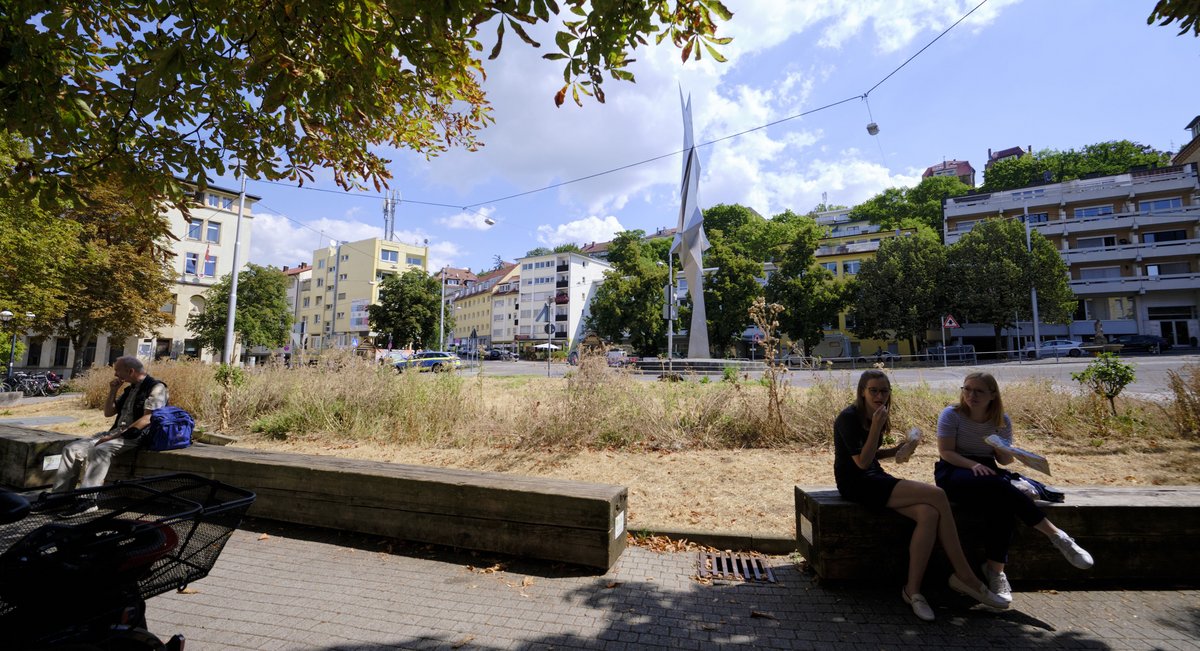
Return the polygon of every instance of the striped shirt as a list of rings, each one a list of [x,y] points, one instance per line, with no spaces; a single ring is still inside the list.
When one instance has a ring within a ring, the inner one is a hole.
[[[956,406],[948,406],[940,414],[937,425],[937,439],[949,439],[955,442],[955,451],[964,456],[994,458],[994,449],[983,440],[994,433],[1011,445],[1013,438],[1011,421],[1006,413],[1003,417],[1003,427],[996,427],[992,422],[982,423],[975,422],[966,415],[959,412]]]

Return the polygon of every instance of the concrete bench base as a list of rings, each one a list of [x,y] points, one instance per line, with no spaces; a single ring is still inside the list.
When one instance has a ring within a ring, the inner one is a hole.
[[[1006,571],[1011,581],[1066,582],[1098,580],[1184,584],[1200,584],[1200,553],[1196,552],[1200,533],[1200,487],[1114,488],[1067,488],[1065,504],[1040,504],[1048,518],[1093,555],[1096,565],[1090,570],[1078,570],[1069,564],[1043,534],[1018,523]],[[907,569],[907,549],[913,526],[911,521],[888,509],[878,513],[842,499],[835,487],[795,487],[798,548],[821,579],[852,580],[902,583]],[[983,562],[982,521],[978,513],[955,506],[954,513],[964,548],[974,568]],[[938,545],[932,559],[930,577],[945,577],[950,567]]]
[[[116,457],[108,480],[175,472],[191,472],[257,492],[258,497],[249,514],[261,518],[582,565],[607,570],[626,547],[627,488],[618,486],[295,454],[286,454],[198,444],[186,449],[167,452],[131,452]],[[59,454],[63,446],[77,437],[25,428],[0,425],[0,481],[14,488],[28,489],[49,484],[54,473],[42,470],[44,457]]]

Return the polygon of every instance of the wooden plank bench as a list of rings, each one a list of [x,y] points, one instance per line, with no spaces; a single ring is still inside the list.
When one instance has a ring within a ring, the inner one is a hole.
[[[1200,487],[1162,487],[1130,488],[1069,487],[1065,504],[1040,504],[1051,521],[1074,537],[1079,544],[1093,555],[1096,565],[1088,571],[1072,567],[1042,534],[1018,522],[1006,571],[1011,581],[1048,582],[1108,581],[1183,584],[1200,584],[1200,553],[1196,552],[1200,533]],[[907,565],[907,549],[913,522],[892,511],[872,512],[860,505],[844,500],[833,486],[795,486],[798,549],[821,579],[903,582]],[[954,506],[955,517],[965,550],[974,568],[983,562],[982,521],[978,513]],[[931,562],[931,577],[947,576],[950,568],[938,546]]]
[[[259,495],[249,515],[269,519],[576,564],[601,569],[609,569],[626,547],[627,488],[619,486],[308,455],[278,453],[198,444],[186,449],[167,452],[136,452],[117,456],[109,475],[110,480],[175,472],[191,472],[254,491]],[[33,429],[0,425],[0,447],[3,482],[13,487],[28,488],[49,484],[54,473],[42,470],[44,456],[56,454],[75,437]]]

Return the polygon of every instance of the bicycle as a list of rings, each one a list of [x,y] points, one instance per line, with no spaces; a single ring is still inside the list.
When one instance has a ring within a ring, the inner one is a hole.
[[[194,475],[180,473],[119,482],[106,486],[43,496],[33,502],[11,492],[0,496],[0,630],[6,630],[5,648],[133,650],[183,650],[184,637],[177,634],[165,642],[146,629],[145,600],[174,588],[179,590],[206,576],[255,497],[254,493]],[[69,593],[70,609],[60,606]]]

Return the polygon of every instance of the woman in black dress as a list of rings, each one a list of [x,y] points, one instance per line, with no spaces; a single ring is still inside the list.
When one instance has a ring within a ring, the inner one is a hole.
[[[916,522],[909,548],[909,565],[906,585],[902,589],[902,597],[922,620],[933,621],[934,613],[920,590],[922,581],[935,540],[940,540],[954,571],[949,580],[949,587],[992,608],[1007,608],[1010,602],[992,593],[973,572],[962,550],[950,506],[944,491],[936,486],[893,477],[882,469],[878,459],[894,457],[899,448],[880,449],[881,438],[888,428],[891,403],[890,381],[881,370],[867,370],[859,378],[855,403],[841,412],[834,423],[835,455],[835,476],[838,489],[843,497],[873,509],[889,508]]]

